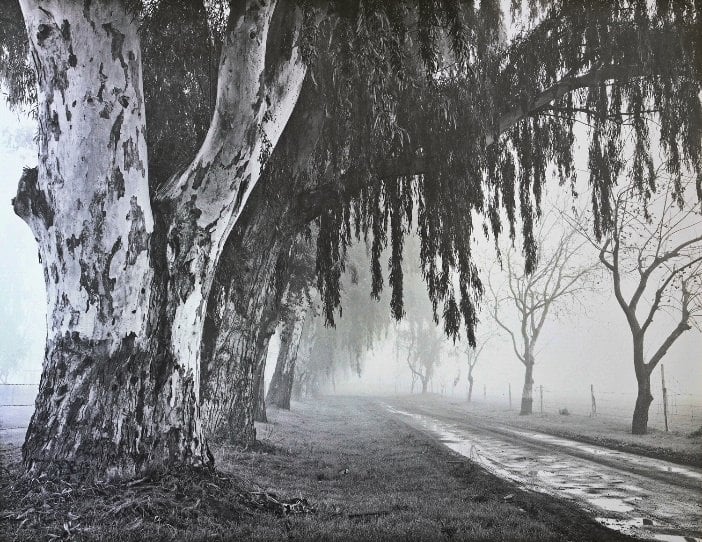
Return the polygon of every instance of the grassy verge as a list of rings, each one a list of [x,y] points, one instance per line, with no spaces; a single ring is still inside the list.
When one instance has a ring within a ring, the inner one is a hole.
[[[562,437],[669,461],[684,465],[702,466],[702,432],[686,433],[675,431],[666,432],[650,428],[648,435],[631,435],[630,425],[604,417],[592,417],[582,415],[536,414],[529,416],[520,416],[518,410],[508,410],[505,406],[479,402],[468,403],[457,399],[430,394],[424,396],[417,395],[401,397],[401,400],[445,408],[453,412],[468,416],[475,415],[483,422],[494,421],[517,428],[530,429]]]
[[[20,481],[16,462],[3,471],[0,487],[5,512],[0,515],[0,533],[12,540],[39,540],[51,537],[92,540],[391,540],[624,540],[628,539],[605,529],[565,503],[546,496],[524,492],[492,476],[402,423],[389,417],[372,403],[344,398],[331,398],[305,404],[295,404],[292,412],[270,411],[271,423],[258,426],[262,445],[248,452],[225,446],[217,451],[218,473],[187,471],[126,483],[80,488],[61,483]]]

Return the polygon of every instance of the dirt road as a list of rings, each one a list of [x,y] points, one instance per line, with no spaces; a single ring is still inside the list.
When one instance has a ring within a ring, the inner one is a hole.
[[[496,475],[512,481],[529,490],[550,494],[573,502],[601,523],[611,528],[644,539],[678,541],[702,539],[702,469],[689,467],[556,437],[531,430],[522,430],[493,422],[488,425],[476,417],[454,412],[438,403],[396,398],[380,402],[388,413],[442,442],[445,446],[479,464]]]

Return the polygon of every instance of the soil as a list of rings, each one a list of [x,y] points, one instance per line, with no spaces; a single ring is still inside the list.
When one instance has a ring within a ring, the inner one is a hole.
[[[17,448],[2,455],[6,467],[0,470],[0,493],[4,498],[0,520],[0,538],[12,540],[39,540],[57,538],[80,540],[118,539],[122,542],[137,540],[514,540],[562,541],[631,540],[628,536],[605,528],[567,500],[519,487],[517,483],[499,478],[421,431],[390,415],[383,407],[368,399],[329,397],[303,403],[293,403],[291,412],[269,409],[269,423],[257,425],[262,445],[246,450],[222,446],[216,453],[217,472],[190,471],[162,473],[139,480],[74,487],[60,481],[23,480]]]

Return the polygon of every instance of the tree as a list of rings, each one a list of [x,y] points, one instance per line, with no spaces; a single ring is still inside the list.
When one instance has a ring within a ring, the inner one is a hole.
[[[261,6],[251,1],[232,17],[222,48],[221,73],[228,74],[226,83],[218,86],[217,106],[205,142],[189,167],[168,179],[151,201],[146,166],[146,118],[142,87],[141,49],[136,20],[124,2],[116,0],[79,6],[69,1],[36,2],[29,0],[21,4],[37,72],[39,107],[39,170],[26,172],[20,183],[14,209],[33,229],[47,275],[49,332],[45,366],[36,407],[23,450],[29,470],[112,471],[128,474],[172,462],[200,463],[209,461],[199,417],[199,356],[206,299],[222,246],[260,174],[268,145],[274,146],[295,104],[305,72],[298,47],[282,44],[266,47],[276,3]],[[275,101],[260,100],[266,93],[277,96]]]
[[[256,371],[253,376],[253,382],[254,396],[252,400],[254,405],[252,417],[253,417],[253,421],[268,423],[265,396],[266,396],[265,381],[265,371],[268,352],[268,345],[267,345],[261,356],[261,358],[256,366]]]
[[[316,314],[304,328],[304,334],[301,342],[292,382],[291,397],[299,399],[303,397],[316,397],[326,386],[330,381],[334,387],[335,375],[338,371],[349,368],[343,364],[348,358],[340,356],[335,329],[325,325],[324,318]]]
[[[653,398],[651,391],[650,377],[653,371],[679,337],[701,321],[702,315],[702,211],[697,203],[691,203],[692,182],[682,183],[683,198],[677,197],[673,182],[664,185],[663,191],[651,194],[648,202],[641,202],[637,196],[637,187],[632,183],[627,184],[612,196],[612,228],[600,242],[586,230],[581,229],[599,250],[599,259],[611,277],[615,297],[626,318],[632,336],[634,369],[638,392],[632,420],[632,434],[646,434],[649,408]],[[674,321],[674,325],[656,345],[650,337],[655,320],[665,313]]]
[[[207,435],[212,438],[225,438],[233,443],[251,445],[255,439],[254,414],[254,396],[263,401],[253,377],[262,373],[263,354],[282,316],[285,293],[292,287],[296,300],[314,280],[314,246],[316,238],[305,239],[309,219],[305,219],[305,209],[298,198],[312,183],[308,170],[313,150],[319,136],[322,113],[318,108],[318,97],[309,81],[304,86],[299,108],[295,110],[265,171],[227,241],[220,264],[217,269],[209,301],[202,346],[201,385],[204,423]],[[276,189],[276,180],[279,176],[288,180]]]
[[[506,250],[506,288],[498,288],[494,280],[489,281],[493,319],[510,337],[514,352],[525,368],[525,375],[520,414],[529,416],[532,412],[533,371],[536,361],[536,345],[548,316],[558,306],[569,300],[573,301],[584,292],[593,289],[587,278],[593,271],[594,265],[583,262],[581,256],[584,242],[578,242],[576,230],[567,227],[554,239],[553,224],[545,222],[541,227],[539,235],[537,257],[534,269],[529,273],[515,259],[514,250]],[[506,306],[510,306],[517,316],[513,323],[506,319]]]
[[[480,358],[480,355],[485,346],[486,342],[481,343],[483,344],[479,344],[474,347],[469,347],[465,352],[467,357],[468,371],[468,377],[467,377],[469,385],[468,394],[468,402],[472,401],[473,382],[473,370]]]
[[[309,301],[303,300],[295,306],[290,308],[282,323],[282,328],[280,336],[280,348],[275,370],[270,384],[266,398],[267,403],[281,409],[289,410],[295,373],[295,366],[297,361],[305,325],[308,321]]]
[[[421,382],[421,394],[427,393],[428,386],[433,376],[435,368],[441,363],[442,336],[435,323],[430,320],[413,319],[409,321],[406,329],[398,331],[398,339],[400,348],[404,349],[407,355],[406,362],[412,374],[412,392],[417,379]]]
[[[310,285],[314,278],[314,261],[300,257],[300,262],[290,271],[291,282],[288,294],[292,301],[282,313],[281,348],[272,380],[269,387],[268,402],[289,410],[298,362],[304,363],[304,379],[309,380],[313,378],[316,383],[313,389],[318,389],[324,379],[333,378],[338,370],[350,369],[360,376],[363,370],[363,358],[381,338],[391,322],[391,318],[380,299],[373,301],[369,299],[368,292],[371,287],[371,273],[368,267],[369,259],[365,243],[359,243],[348,248],[343,268],[341,296],[344,309],[343,314],[332,322],[317,310],[318,295]],[[315,297],[315,303],[309,306],[311,297]]]
[[[414,261],[416,267],[409,267],[407,275],[407,283],[403,292],[405,313],[403,315],[404,321],[397,324],[395,332],[396,350],[403,350],[406,354],[406,361],[412,375],[412,392],[417,379],[421,384],[421,393],[426,393],[436,368],[441,362],[441,356],[443,344],[443,336],[439,327],[440,319],[436,317],[431,301],[422,290],[419,269],[419,240],[415,237],[409,237],[406,249],[408,259]]]
[[[475,346],[465,343],[456,344],[453,356],[460,357],[462,353],[465,357],[465,361],[468,367],[467,379],[468,383],[468,402],[472,402],[472,396],[474,383],[473,372],[474,369],[481,358],[481,354],[487,344],[492,336],[492,333],[483,333],[477,341]]]
[[[316,152],[318,174],[314,188],[300,198],[319,219],[318,258],[319,289],[328,317],[340,301],[338,265],[354,228],[373,235],[373,292],[378,292],[383,279],[378,259],[387,240],[385,224],[390,221],[392,309],[402,314],[402,236],[408,231],[414,194],[418,195],[417,227],[422,239],[422,260],[432,304],[444,304],[446,332],[455,336],[462,321],[471,338],[481,285],[470,251],[474,210],[489,218],[495,235],[500,231],[496,210],[504,206],[513,227],[517,179],[528,266],[534,259],[529,233],[548,161],[555,161],[566,178],[571,166],[572,120],[555,118],[593,106],[602,122],[655,108],[667,129],[662,133],[672,168],[681,162],[698,171],[701,165],[695,112],[699,110],[699,7],[662,2],[650,13],[643,2],[623,2],[599,11],[565,0],[539,11],[533,2],[533,31],[509,43],[501,42],[499,2],[482,1],[479,10],[455,1],[427,2],[207,2],[192,11],[196,22],[178,41],[156,32],[143,40],[162,37],[161,54],[191,45],[205,22],[210,33],[182,59],[189,63],[182,72],[143,56],[139,24],[166,3],[111,0],[80,5],[72,0],[20,1],[27,41],[2,43],[3,80],[12,82],[12,99],[35,100],[39,126],[39,166],[22,177],[14,206],[37,238],[49,296],[46,359],[36,409],[23,452],[31,472],[74,471],[100,476],[106,472],[129,474],[174,463],[209,462],[200,413],[200,352],[211,287],[225,244],[267,166],[300,95],[305,76],[314,79],[324,103],[325,122]],[[3,3],[11,31],[0,33],[0,39],[16,39],[20,19],[15,2]],[[613,134],[592,141],[591,156],[606,164]],[[611,184],[606,168],[598,168],[594,188],[602,202]],[[182,119],[155,106],[162,88],[182,112]],[[175,116],[193,137],[173,138]],[[216,77],[206,74],[212,54],[220,54]],[[157,149],[178,160],[168,160],[146,153]],[[288,180],[282,175],[273,180],[273,193]],[[30,50],[35,74],[23,68]],[[25,91],[33,78],[38,92]],[[572,92],[584,88],[582,102]],[[170,170],[153,172],[151,163]]]
[[[317,302],[317,296],[313,286],[314,278],[314,257],[313,248],[315,235],[313,231],[310,239],[299,239],[294,248],[294,258],[288,270],[288,281],[282,306],[278,309],[278,320],[281,326],[280,337],[280,346],[274,372],[266,396],[267,403],[281,409],[289,410],[296,365],[306,328],[310,326],[315,314]]]

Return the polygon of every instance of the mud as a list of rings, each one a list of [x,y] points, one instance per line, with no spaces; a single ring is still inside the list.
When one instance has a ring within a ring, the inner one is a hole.
[[[397,407],[390,404],[383,404],[389,412],[437,439],[450,449],[481,465],[489,471],[526,489],[563,498],[582,508],[598,522],[611,529],[645,539],[673,541],[702,540],[702,470],[556,437],[532,431],[523,431],[501,426],[482,426],[469,420],[459,420],[435,411],[428,412],[417,407]]]

